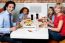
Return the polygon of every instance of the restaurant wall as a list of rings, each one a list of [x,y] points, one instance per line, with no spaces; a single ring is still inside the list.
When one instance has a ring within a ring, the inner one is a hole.
[[[14,12],[15,16],[16,17],[19,13],[19,12],[22,7],[26,7],[30,10],[29,14],[29,18],[31,14],[33,14],[35,16],[36,12],[37,13],[41,16],[46,16],[47,14],[47,3],[16,3],[15,14]],[[1,9],[4,5],[4,3],[0,3],[0,7]]]
[[[29,13],[29,18],[31,14],[33,14],[35,18],[35,14],[37,13],[41,16],[39,17],[43,16],[47,16],[47,11],[48,7],[53,6],[55,6],[56,3],[16,3],[16,8],[14,12],[14,17],[16,20],[18,13],[19,15],[19,12],[22,7],[26,7],[29,8],[30,12]],[[2,8],[3,7],[5,3],[0,3],[0,8]],[[65,3],[63,3],[63,6],[65,6]]]

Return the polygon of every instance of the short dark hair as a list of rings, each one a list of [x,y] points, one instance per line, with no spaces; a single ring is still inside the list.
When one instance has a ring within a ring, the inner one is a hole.
[[[11,1],[7,1],[3,8],[5,11],[7,6],[8,7],[9,4],[14,4],[14,10],[16,5],[15,2]]]
[[[20,14],[24,12],[22,11],[25,9],[27,9],[27,14],[29,14],[29,9],[27,7],[23,7],[20,11]]]

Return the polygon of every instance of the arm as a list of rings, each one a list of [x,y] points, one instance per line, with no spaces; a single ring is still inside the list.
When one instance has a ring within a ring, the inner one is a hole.
[[[10,33],[10,28],[1,28],[0,26],[0,33]]]
[[[3,18],[0,14],[0,33],[10,33],[10,32],[9,28],[4,28],[3,25],[4,27],[3,22]]]
[[[21,23],[22,20],[23,22],[22,18],[23,20],[23,14],[19,14],[17,19],[16,26],[17,28],[20,22]]]
[[[48,21],[48,25],[52,26],[53,28],[54,26],[54,24],[49,22]]]
[[[51,28],[52,31],[57,31],[58,33],[61,29],[63,24],[63,20],[60,20],[57,28]]]
[[[17,20],[17,22],[21,22],[23,18],[23,14],[19,14]]]
[[[54,26],[54,25],[52,21],[52,19],[51,21],[48,17],[48,25],[52,26],[53,28]]]

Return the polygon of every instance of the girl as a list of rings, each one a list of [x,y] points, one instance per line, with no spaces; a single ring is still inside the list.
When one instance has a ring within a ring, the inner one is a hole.
[[[18,18],[19,23],[20,22],[25,19],[28,18],[29,10],[27,7],[23,7],[20,11]]]
[[[55,15],[55,12],[53,7],[49,7],[48,12],[48,17],[47,15],[48,19],[48,22],[52,24],[53,24]],[[50,24],[47,26],[52,27]]]
[[[52,19],[52,23],[54,20],[54,16],[55,12],[53,7],[49,7],[48,12],[48,17],[51,21]]]

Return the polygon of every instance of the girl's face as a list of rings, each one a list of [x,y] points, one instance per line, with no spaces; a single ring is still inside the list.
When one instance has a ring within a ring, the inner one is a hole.
[[[60,13],[61,12],[61,8],[60,5],[57,5],[54,9],[56,13]]]
[[[23,12],[25,14],[27,14],[27,9],[24,9]]]
[[[48,10],[48,14],[51,14],[52,16],[53,11],[50,7]]]

